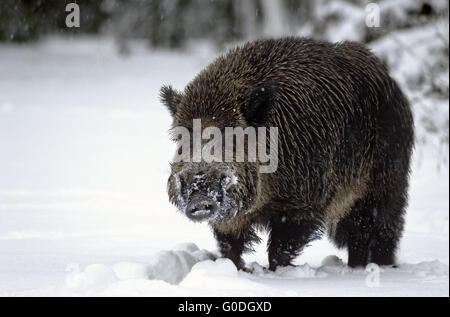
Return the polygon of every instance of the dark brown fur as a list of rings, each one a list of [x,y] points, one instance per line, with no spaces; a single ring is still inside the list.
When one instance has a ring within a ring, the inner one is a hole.
[[[169,87],[162,87],[162,98],[174,117],[174,126],[190,126],[196,117],[216,127],[254,126],[279,127],[279,168],[274,174],[261,174],[257,172],[258,163],[231,163],[240,181],[229,195],[242,204],[236,216],[225,221],[211,222],[222,253],[242,267],[241,253],[251,249],[251,243],[259,241],[254,229],[260,226],[270,230],[268,249],[270,268],[275,269],[279,265],[289,265],[308,243],[320,236],[324,229],[328,229],[329,236],[336,245],[349,249],[349,266],[366,265],[369,261],[381,264],[393,264],[395,251],[403,229],[403,217],[407,200],[408,177],[413,140],[413,121],[410,107],[405,97],[381,61],[363,46],[355,42],[330,43],[291,37],[277,40],[261,40],[233,49],[207,67],[180,93]],[[172,176],[169,180],[169,194],[171,201],[179,207],[179,195]],[[195,163],[176,163],[172,167],[175,172]]]

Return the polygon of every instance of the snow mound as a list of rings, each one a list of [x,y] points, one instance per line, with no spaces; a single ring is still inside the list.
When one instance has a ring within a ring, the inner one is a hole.
[[[398,267],[406,272],[411,273],[416,276],[425,278],[427,277],[431,278],[436,277],[442,277],[449,276],[449,267],[437,260],[433,261],[427,261],[421,262],[417,264],[403,264]]]
[[[181,286],[197,288],[206,288],[227,287],[232,285],[231,281],[238,279],[238,271],[235,265],[228,259],[218,259],[215,261],[208,260],[197,263],[185,279],[181,284]]]
[[[251,274],[245,272],[239,271],[230,259],[220,258],[215,261],[209,260],[195,264],[192,270],[180,284],[180,288],[188,289],[198,294],[205,296],[230,296],[238,293],[244,296],[266,295],[274,292],[260,281],[254,280]]]
[[[321,272],[319,273],[326,274],[338,274],[342,275],[350,271],[351,270],[343,261],[343,260],[338,257],[334,255],[329,255],[331,256],[327,256],[321,263],[321,267],[317,270]]]
[[[185,251],[160,251],[157,255],[152,262],[148,268],[148,274],[150,279],[162,280],[168,283],[173,284],[178,284],[190,271],[192,267],[197,262],[195,258],[189,253]]]
[[[307,264],[297,266],[293,267],[281,267],[277,268],[275,272],[275,276],[279,277],[290,278],[307,278],[322,277],[326,276],[326,275],[313,268]]]
[[[195,264],[202,261],[210,261],[216,258],[215,255],[205,250],[200,250],[194,243],[185,243],[177,246],[172,250],[167,250],[156,253],[151,259],[148,264],[129,262],[120,262],[111,266],[100,264],[92,264],[81,270],[79,264],[71,263],[66,266],[66,271],[69,272],[65,279],[64,288],[75,293],[89,293],[103,291],[107,289],[114,284],[121,281],[132,280],[159,280],[173,285],[178,284],[188,275]],[[221,272],[230,271],[229,267],[227,271],[222,268],[217,269]],[[237,272],[236,267],[230,262],[235,271]]]

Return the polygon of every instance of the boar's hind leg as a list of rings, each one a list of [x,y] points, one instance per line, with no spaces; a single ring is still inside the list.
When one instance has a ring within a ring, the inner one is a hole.
[[[367,197],[361,200],[357,201],[349,215],[340,221],[337,227],[334,239],[338,247],[347,247],[348,251],[348,266],[353,267],[364,266],[371,262],[381,265],[390,265],[395,263],[395,252],[402,233],[403,225],[403,217],[405,201],[404,197],[389,197],[390,195],[385,195],[381,198]]]
[[[244,232],[239,232],[239,235],[228,233],[223,233],[215,229],[214,230],[214,234],[218,244],[219,250],[223,258],[231,259],[238,269],[244,269],[245,265],[244,261],[242,259],[242,253],[249,252],[253,251],[252,247],[252,243],[260,243],[260,238],[256,234],[253,229],[249,229],[248,231]]]
[[[274,271],[277,266],[285,266],[292,265],[291,263],[302,251],[306,245],[320,236],[320,223],[315,220],[304,219],[302,220],[293,219],[287,216],[282,216],[281,218],[277,217],[272,218],[269,225],[270,231],[268,246],[269,268],[270,270]]]

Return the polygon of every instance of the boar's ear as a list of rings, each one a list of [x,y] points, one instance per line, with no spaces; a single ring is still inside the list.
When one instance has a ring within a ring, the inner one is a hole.
[[[276,100],[276,89],[275,85],[270,84],[266,84],[255,89],[251,94],[248,102],[243,112],[249,126],[264,126],[268,116],[270,114],[273,104]]]
[[[169,85],[167,86],[163,86],[160,90],[160,97],[162,102],[168,109],[173,118],[174,115],[175,117],[176,109],[177,105],[180,99],[180,93],[175,90]]]

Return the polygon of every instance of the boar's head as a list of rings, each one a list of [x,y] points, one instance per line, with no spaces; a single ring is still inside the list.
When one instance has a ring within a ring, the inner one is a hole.
[[[210,82],[193,82],[181,93],[168,86],[161,87],[161,99],[173,117],[171,133],[173,139],[177,144],[176,158],[171,164],[171,173],[168,180],[168,192],[170,201],[192,221],[227,222],[241,213],[252,212],[259,198],[261,183],[261,176],[258,168],[260,164],[259,160],[250,160],[248,148],[253,141],[244,133],[243,144],[238,144],[236,135],[231,136],[231,146],[227,143],[230,139],[224,130],[238,128],[249,129],[266,125],[273,101],[273,90],[267,86],[251,89],[235,89],[214,87]],[[236,152],[240,150],[239,146],[243,147],[244,159],[239,161]],[[214,160],[207,160],[203,154],[214,152]],[[264,143],[270,142],[268,135],[263,138]],[[206,130],[211,138],[204,138]],[[232,161],[227,160],[227,154],[232,157]]]

